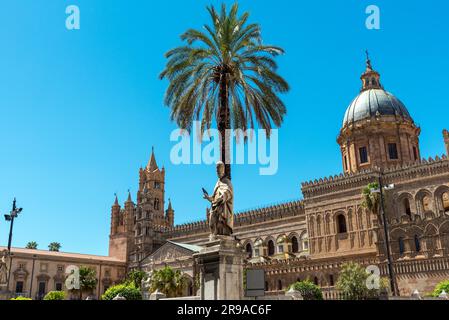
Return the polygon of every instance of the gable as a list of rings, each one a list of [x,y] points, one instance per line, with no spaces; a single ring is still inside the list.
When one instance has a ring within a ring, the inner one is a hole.
[[[194,253],[198,251],[196,247],[182,244],[178,244],[170,241],[168,241],[154,252],[142,260],[142,265],[152,264],[156,265],[183,258],[191,258]]]

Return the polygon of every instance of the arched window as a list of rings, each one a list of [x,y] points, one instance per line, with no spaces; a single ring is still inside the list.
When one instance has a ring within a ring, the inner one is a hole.
[[[418,236],[419,235],[415,235],[414,237],[415,247],[416,252],[420,252],[421,250],[420,240]]]
[[[142,234],[142,229],[140,224],[138,224],[136,230],[136,235],[139,236]]]
[[[442,194],[442,200],[444,212],[449,212],[449,192],[446,192]]]
[[[332,287],[334,286],[334,277],[331,273],[329,276],[329,286]]]
[[[154,201],[154,208],[155,210],[159,210],[160,208],[160,202],[158,198],[157,197]]]
[[[268,256],[270,256],[274,255],[275,251],[275,249],[274,242],[271,240],[269,240],[267,246],[268,244]]]
[[[283,289],[282,282],[279,278],[278,283],[277,289],[279,290],[282,290]]]
[[[299,251],[299,247],[298,240],[294,235],[291,239],[292,248],[292,252],[295,253],[297,253]]]
[[[297,282],[301,282],[301,278],[300,280],[299,276],[296,280]]]
[[[268,281],[265,281],[265,291],[269,291],[269,286]]]
[[[410,202],[408,198],[405,198],[403,201],[405,213],[410,216],[411,216],[411,211]]]
[[[246,246],[246,250],[248,258],[252,258],[252,247],[250,243],[249,242]]]
[[[422,203],[424,212],[432,211],[431,210],[431,200],[430,196],[427,195],[422,198]]]
[[[403,237],[401,237],[398,239],[399,245],[399,254],[402,255],[404,254],[405,250],[404,241]]]
[[[337,216],[337,219],[338,233],[341,234],[347,233],[347,230],[346,219],[344,215],[345,214],[341,214]]]
[[[319,282],[317,277],[315,275],[314,279],[314,283],[315,285],[319,285]]]

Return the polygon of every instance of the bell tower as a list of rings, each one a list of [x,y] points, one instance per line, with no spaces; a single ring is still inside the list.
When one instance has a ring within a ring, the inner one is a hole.
[[[137,203],[133,223],[134,226],[133,231],[133,250],[131,250],[129,259],[131,264],[135,265],[162,245],[165,241],[163,237],[163,231],[168,227],[173,219],[174,212],[170,204],[166,216],[164,210],[165,186],[165,167],[159,168],[156,159],[153,147],[150,158],[146,167],[139,170],[139,189],[137,193]]]

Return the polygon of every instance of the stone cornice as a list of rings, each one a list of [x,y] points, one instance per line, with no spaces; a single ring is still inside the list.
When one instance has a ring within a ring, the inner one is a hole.
[[[311,198],[328,194],[332,192],[344,191],[355,188],[362,188],[372,181],[381,174],[381,169],[368,169],[356,173],[348,174],[342,174],[319,179],[312,181],[302,183],[302,192],[306,200]],[[433,176],[445,172],[449,172],[449,160],[444,154],[441,159],[438,155],[434,158],[424,159],[418,162],[396,166],[396,167],[385,169],[383,173],[384,180],[393,182],[398,179],[411,178],[416,175],[422,176]]]

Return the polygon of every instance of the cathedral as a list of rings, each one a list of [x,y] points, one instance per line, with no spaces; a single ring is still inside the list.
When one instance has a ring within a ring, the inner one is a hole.
[[[425,159],[421,157],[419,140],[420,129],[402,102],[384,88],[378,73],[367,58],[365,72],[361,75],[362,89],[346,110],[337,141],[341,151],[343,174],[301,183],[303,199],[269,207],[234,214],[234,234],[246,256],[245,269],[264,269],[266,277],[265,290],[268,296],[284,293],[289,285],[299,280],[309,279],[322,287],[325,298],[334,299],[339,296],[335,286],[342,263],[353,261],[365,266],[376,265],[383,276],[388,275],[388,269],[383,220],[362,205],[362,190],[371,183],[382,181],[385,186],[385,210],[395,285],[401,295],[409,295],[415,290],[426,293],[431,292],[436,284],[449,278],[449,131],[443,132],[446,155]],[[125,261],[128,269],[142,269],[149,272],[167,265],[183,272],[190,284],[184,295],[194,295],[197,289],[197,267],[192,256],[209,240],[208,220],[174,226],[174,211],[169,200],[166,211],[164,200],[165,170],[158,167],[153,149],[148,165],[139,171],[139,187],[136,204],[129,195],[122,209],[116,198],[111,211],[110,256]]]
[[[289,285],[297,281],[309,279],[321,287],[325,299],[340,299],[336,284],[342,265],[351,260],[365,267],[376,266],[384,278],[389,274],[388,254],[386,245],[387,233],[395,285],[401,296],[410,296],[416,289],[423,294],[431,293],[437,283],[449,278],[449,131],[443,131],[446,155],[422,159],[420,147],[420,129],[406,107],[397,97],[385,90],[380,76],[367,58],[365,70],[361,76],[361,90],[347,108],[337,140],[341,153],[342,171],[340,175],[321,178],[301,184],[302,200],[295,201],[234,214],[234,234],[245,257],[243,268],[265,270],[265,294],[269,297],[284,294]],[[147,166],[139,170],[139,187],[134,201],[130,193],[122,206],[116,198],[112,206],[109,242],[109,256],[101,256],[28,249],[12,248],[8,282],[0,284],[0,298],[21,295],[41,300],[49,290],[62,290],[67,266],[84,265],[95,269],[98,279],[97,288],[92,292],[98,299],[111,285],[122,282],[129,270],[141,269],[150,273],[167,265],[182,272],[188,284],[184,296],[197,296],[199,270],[194,257],[209,240],[210,231],[207,219],[188,224],[174,225],[174,210],[169,199],[165,204],[165,169],[159,167],[153,150]],[[384,184],[386,226],[380,217],[363,206],[362,190],[375,181]],[[0,247],[0,254],[7,249]]]

